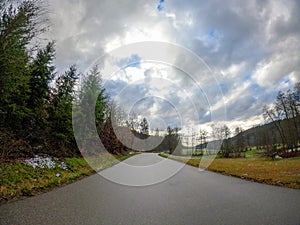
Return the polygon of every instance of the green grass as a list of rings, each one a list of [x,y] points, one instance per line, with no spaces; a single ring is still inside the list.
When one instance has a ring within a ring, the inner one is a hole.
[[[163,153],[159,153],[159,157],[160,156],[164,158],[169,158],[169,155]]]
[[[58,168],[53,169],[43,168],[34,168],[21,162],[9,163],[4,163],[0,164],[0,203],[10,200],[18,199],[25,196],[32,196],[38,193],[42,192],[47,191],[55,187],[68,183],[72,181],[94,173],[96,172],[92,169],[84,158],[66,158],[62,160],[67,164],[69,169],[65,170]],[[102,162],[101,168],[98,170],[107,168],[120,161],[127,159],[135,154],[120,156],[116,156],[112,157],[107,153],[102,155],[97,158],[101,158]],[[60,174],[57,178],[56,174]],[[113,158],[114,160],[110,160]]]
[[[273,160],[268,158],[258,157],[251,157],[247,158],[217,158],[209,165],[208,170],[221,173],[226,175],[233,176],[254,181],[268,184],[287,187],[291,188],[300,189],[300,157],[290,158],[289,159]],[[192,166],[199,167],[201,159],[183,157],[179,157],[169,156],[164,154],[160,154],[160,156],[186,163]],[[202,163],[206,164],[205,163],[205,159],[204,157]]]

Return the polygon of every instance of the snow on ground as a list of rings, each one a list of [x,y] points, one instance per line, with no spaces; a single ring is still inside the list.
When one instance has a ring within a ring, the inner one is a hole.
[[[33,167],[34,168],[47,168],[52,169],[59,168],[64,170],[68,170],[68,168],[65,162],[60,162],[56,160],[49,156],[43,156],[35,155],[35,157],[28,159],[24,161],[25,164]]]

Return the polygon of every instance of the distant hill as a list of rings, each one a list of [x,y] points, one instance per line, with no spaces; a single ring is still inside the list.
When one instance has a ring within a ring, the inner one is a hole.
[[[233,137],[229,138],[229,142],[234,143],[242,137],[244,141],[246,147],[263,146],[277,144],[281,144],[282,140],[277,128],[275,122],[273,122],[266,124],[257,126],[244,131]],[[283,129],[285,134],[288,139],[292,136],[296,137],[295,136],[294,119],[287,119],[279,121]],[[208,142],[206,146],[201,145],[197,145],[195,149],[202,149],[203,147],[209,149],[219,149],[222,144],[222,142],[218,140]],[[300,115],[295,120],[297,123],[298,130],[300,127]],[[298,132],[300,133],[300,129]]]
[[[236,140],[241,135],[243,136],[246,146],[250,147],[257,146],[262,146],[276,144],[281,144],[282,140],[279,132],[276,126],[276,122],[272,122],[267,124],[254,127],[244,131],[230,139],[232,142]],[[298,132],[300,132],[300,116],[295,117],[297,118],[291,119],[285,119],[280,121],[280,124],[284,132],[283,132],[287,139],[289,140],[292,138],[296,138],[296,130],[294,124],[295,120],[296,121],[296,125],[298,129]]]

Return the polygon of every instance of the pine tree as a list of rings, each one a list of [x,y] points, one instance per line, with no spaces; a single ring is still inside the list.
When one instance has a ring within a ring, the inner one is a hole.
[[[50,99],[50,94],[51,92],[50,85],[54,78],[55,74],[54,72],[55,68],[53,64],[53,60],[55,55],[54,44],[53,42],[49,42],[45,49],[39,50],[36,57],[30,66],[31,70],[29,85],[30,91],[30,96],[28,102],[28,107],[31,108],[34,113],[34,124],[38,126],[38,127],[42,127],[46,125],[45,120],[47,119],[47,115],[46,108],[48,103]]]
[[[143,119],[140,124],[141,132],[141,133],[145,135],[149,135],[149,126],[148,122],[146,118],[143,118]]]
[[[72,125],[72,110],[73,102],[75,97],[74,88],[77,80],[79,76],[76,68],[73,64],[70,69],[56,79],[56,86],[52,92],[51,99],[48,110],[49,110],[49,122],[52,130],[51,135],[52,133],[54,141],[57,144],[57,148],[62,148],[69,151],[73,149],[76,149],[75,144]]]
[[[1,70],[0,75],[0,120],[2,125],[10,127],[14,129],[22,130],[25,122],[30,111],[27,106],[27,104],[29,89],[28,82],[30,78],[30,72],[28,66],[30,58],[28,43],[39,33],[39,31],[36,26],[38,22],[37,19],[40,10],[35,1],[24,1],[15,7],[12,4],[8,5],[9,1],[1,1],[0,18],[0,66]]]
[[[93,131],[94,127],[99,128],[99,124],[103,123],[105,119],[105,112],[107,104],[107,98],[104,93],[105,90],[102,86],[102,80],[100,72],[98,70],[98,66],[94,66],[89,73],[87,73],[83,79],[83,83],[82,83],[77,106],[75,118],[75,123],[80,133],[80,136],[84,137],[88,137]],[[98,129],[98,133],[101,133],[101,130]]]

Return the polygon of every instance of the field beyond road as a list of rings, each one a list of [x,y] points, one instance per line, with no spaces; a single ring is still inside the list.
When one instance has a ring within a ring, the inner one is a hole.
[[[281,159],[273,160],[268,158],[258,157],[254,157],[250,158],[217,158],[209,165],[208,170],[220,173],[231,176],[237,177],[262,183],[286,187],[297,189],[300,189],[300,157],[291,158],[287,159]],[[172,156],[173,155],[160,154],[160,156],[165,157],[182,162],[186,163],[192,166],[199,167],[199,165],[201,158],[192,158]]]

